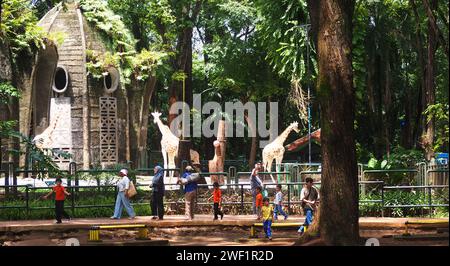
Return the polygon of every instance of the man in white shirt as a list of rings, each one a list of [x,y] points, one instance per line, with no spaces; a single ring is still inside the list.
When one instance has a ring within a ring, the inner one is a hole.
[[[122,177],[117,184],[118,192],[117,198],[116,199],[114,215],[109,218],[114,219],[120,219],[121,217],[122,211],[124,207],[127,212],[129,216],[129,219],[134,219],[136,215],[135,214],[134,210],[130,203],[128,196],[128,190],[130,185],[130,181],[127,175],[128,175],[128,171],[127,169],[123,169],[119,171],[119,176]]]

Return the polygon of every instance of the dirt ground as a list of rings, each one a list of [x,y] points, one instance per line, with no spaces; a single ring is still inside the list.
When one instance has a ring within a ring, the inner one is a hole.
[[[293,245],[298,238],[296,230],[290,229],[273,229],[273,240],[270,241],[264,238],[264,233],[259,229],[259,238],[249,238],[249,229],[241,227],[225,227],[215,226],[213,227],[188,227],[166,228],[155,228],[150,231],[149,238],[156,240],[168,240],[171,246],[197,245],[204,246],[285,246]],[[16,233],[10,233],[0,236],[0,243],[4,246],[62,246],[66,245],[66,240],[70,238],[77,238],[81,245],[87,245],[88,230],[72,230],[63,232],[53,233],[39,231]],[[439,233],[435,230],[410,230],[411,235],[427,235],[428,237],[420,239],[397,239],[394,235],[398,236],[403,233],[403,229],[388,230],[361,230],[360,234],[362,238],[376,238],[380,241],[380,246],[449,246],[448,232]],[[114,241],[122,241],[132,244],[140,241],[135,239],[136,231],[130,230],[118,230],[106,231],[102,231],[100,236],[104,244]]]

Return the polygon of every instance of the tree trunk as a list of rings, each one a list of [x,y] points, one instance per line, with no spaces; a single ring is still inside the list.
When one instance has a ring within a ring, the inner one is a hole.
[[[435,55],[438,45],[436,32],[433,27],[434,27],[432,19],[428,18],[428,39],[427,58],[425,84],[425,95],[426,107],[435,104]],[[433,149],[434,139],[434,133],[435,129],[434,122],[434,118],[428,121],[429,120],[424,116],[425,122],[425,126],[423,134],[424,135],[422,143],[424,149],[426,153],[426,159],[430,160],[434,153]],[[429,7],[431,12],[437,8],[437,0],[431,0]]]
[[[385,62],[385,82],[383,100],[384,107],[383,120],[382,126],[384,130],[385,153],[389,159],[390,153],[390,129],[391,125],[390,121],[391,105],[392,100],[391,97],[391,70],[390,63],[389,48],[385,48],[385,59],[384,57]]]
[[[322,169],[321,201],[319,227],[321,237],[327,245],[356,245],[359,241],[358,206],[358,188],[357,167],[354,134],[355,100],[355,90],[353,86],[352,59],[352,16],[355,2],[351,0],[329,0],[320,2],[320,17],[318,37],[318,97],[322,114],[321,125],[321,146],[323,162]]]
[[[256,160],[257,148],[257,132],[256,127],[254,123],[255,121],[250,120],[247,114],[245,114],[244,117],[251,131],[251,132],[255,132],[255,136],[253,137],[251,137],[251,148],[249,158],[249,162],[248,160],[249,165],[249,169],[252,169],[254,166]]]
[[[144,156],[146,146],[147,146],[148,117],[151,98],[155,88],[156,81],[156,77],[150,76],[146,83],[140,84],[136,81],[133,82],[132,87],[127,90],[128,95],[129,117],[129,138],[130,160],[134,167],[139,167]]]
[[[410,0],[409,2],[412,8],[415,19],[416,37],[415,45],[417,50],[418,64],[420,68],[420,72],[417,74],[420,78],[420,83],[419,94],[417,100],[415,116],[415,126],[412,131],[414,143],[412,145],[415,149],[421,136],[422,129],[424,128],[424,121],[422,118],[422,113],[424,109],[425,103],[424,98],[426,85],[425,84],[426,71],[425,67],[426,61],[423,49],[423,43],[422,34],[420,28],[420,24],[421,22],[417,7],[415,0]]]
[[[181,12],[180,16],[183,18],[183,22],[186,26],[180,30],[178,34],[176,52],[177,50],[177,55],[172,64],[175,71],[182,71],[186,76],[185,83],[184,100],[183,97],[183,81],[173,80],[171,85],[168,90],[169,94],[169,110],[175,102],[182,100],[192,108],[193,95],[192,80],[192,47],[193,25],[194,25],[201,8],[202,2],[201,0],[197,0],[193,6],[189,5],[181,7]],[[184,160],[190,161],[190,155],[189,150],[191,145],[188,139],[183,139],[187,141],[180,141],[177,161],[181,162]],[[168,126],[171,127],[172,120],[176,118],[177,114],[168,114]],[[183,145],[187,145],[190,147],[183,147]],[[177,166],[180,167],[179,163]]]

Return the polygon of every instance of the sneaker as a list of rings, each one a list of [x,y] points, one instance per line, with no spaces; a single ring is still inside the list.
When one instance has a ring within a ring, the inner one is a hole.
[[[286,216],[285,215],[284,220],[287,220],[288,218],[288,216]]]
[[[130,220],[133,220],[137,217],[135,216],[127,218]]]
[[[111,216],[110,219],[120,219],[114,216]]]
[[[67,221],[71,221],[72,219],[73,218],[69,217],[68,216]]]
[[[56,221],[55,224],[61,224],[63,222],[59,221]]]
[[[164,220],[163,217],[158,217],[157,220]]]
[[[158,217],[157,216],[153,216],[152,219],[152,220],[156,220]]]
[[[272,240],[272,237],[268,237],[269,240]]]

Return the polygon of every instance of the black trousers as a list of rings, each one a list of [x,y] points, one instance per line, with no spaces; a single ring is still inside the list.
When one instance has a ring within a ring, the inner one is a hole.
[[[159,192],[159,191],[157,192],[153,192],[151,205],[152,213],[153,216],[157,216],[161,219],[163,218],[164,214],[164,206],[163,202],[164,192]]]
[[[55,200],[55,214],[57,222],[61,222],[61,220],[63,217],[67,219],[71,218],[70,217],[64,210],[64,200]]]
[[[221,215],[222,217],[223,213],[219,208],[219,203],[214,203],[214,218],[217,219],[218,219],[218,215]]]

